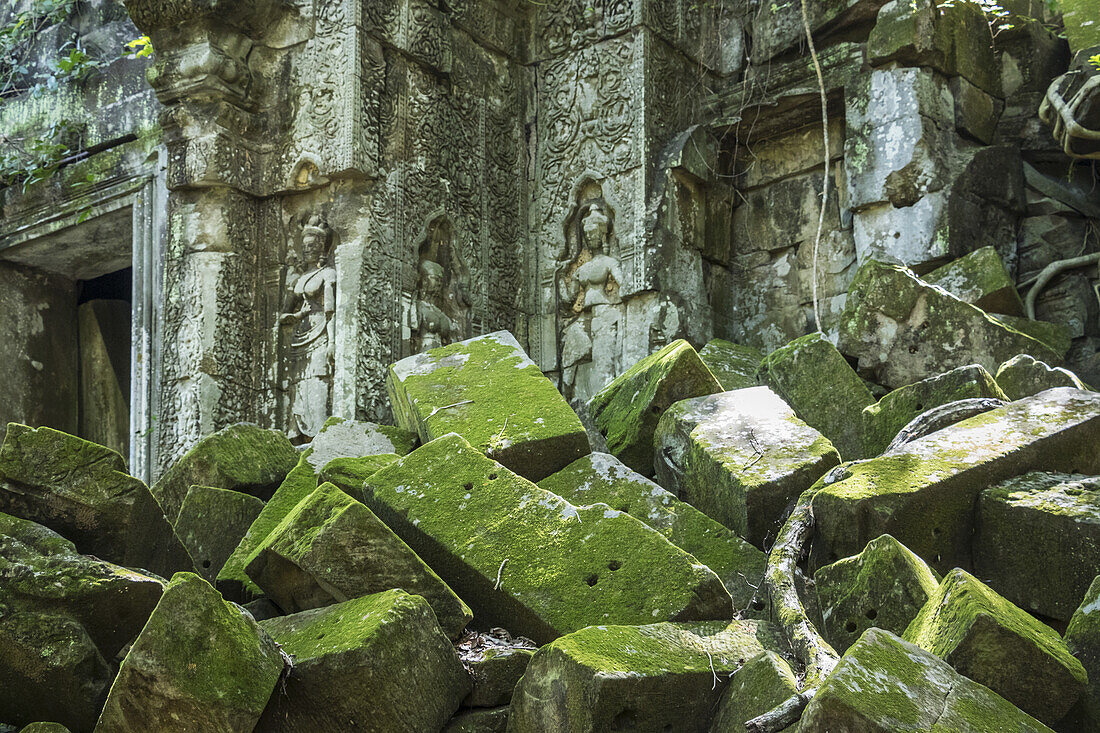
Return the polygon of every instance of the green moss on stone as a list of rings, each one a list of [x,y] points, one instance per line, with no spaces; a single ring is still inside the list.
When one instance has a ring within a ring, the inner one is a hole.
[[[716,573],[732,596],[735,608],[747,610],[761,581],[766,561],[764,554],[721,524],[634,471],[610,454],[594,453],[577,461],[537,484],[578,507],[601,503],[628,514],[654,529]]]
[[[733,602],[715,574],[634,518],[602,504],[580,508],[516,475],[480,453],[459,436],[451,435],[435,440],[371,476],[363,490],[363,501],[470,605],[482,624],[496,624],[542,642],[596,623],[643,623],[647,621],[730,617]],[[345,488],[351,493],[361,488],[356,485]]]
[[[999,595],[964,570],[956,569],[947,574],[935,593],[906,630],[904,638],[942,658],[963,675],[988,687],[1044,722],[1055,723],[1067,713],[1085,688],[1086,673],[1080,662],[1072,656],[1057,633]]]
[[[1003,389],[1009,399],[1017,400],[1056,387],[1069,387],[1079,389],[1088,389],[1075,374],[1061,367],[1052,367],[1026,354],[1021,354],[1000,365],[996,373],[997,384]]]
[[[1088,684],[1083,700],[1082,716],[1094,725],[1100,725],[1100,576],[1096,576],[1072,617],[1065,633],[1064,640],[1068,649],[1082,664],[1088,674]]]
[[[758,349],[733,343],[722,339],[714,339],[706,344],[699,352],[700,358],[726,391],[757,386],[756,376],[764,356],[763,352]]]
[[[773,651],[766,651],[752,658],[731,677],[729,686],[723,694],[717,712],[710,728],[710,733],[742,733],[745,729],[745,723],[772,710],[799,692],[796,678],[788,663]]]
[[[822,334],[811,334],[795,340],[768,355],[761,364],[761,378],[784,399],[801,419],[828,438],[845,459],[862,458],[863,442],[861,432],[860,412],[875,401],[868,388],[836,348]]]
[[[682,400],[724,391],[721,385],[688,342],[680,339],[638,362],[588,401],[588,407],[597,427],[607,440],[608,450],[629,467],[645,475],[653,475],[653,436],[661,416],[672,404]]]
[[[390,366],[387,387],[398,424],[418,434],[424,443],[452,432],[460,435],[485,454],[531,480],[539,480],[589,452],[587,436],[578,416],[509,332],[501,331],[411,356]]]
[[[210,582],[214,582],[219,571],[263,508],[263,502],[251,495],[231,490],[199,486],[192,486],[182,504],[175,528],[177,535],[187,548],[195,563],[197,571]]]
[[[928,283],[942,288],[965,302],[970,303],[987,312],[1020,316],[1024,314],[1023,303],[1016,289],[1014,280],[1010,275],[995,248],[987,246],[973,251],[927,274],[922,278]]]

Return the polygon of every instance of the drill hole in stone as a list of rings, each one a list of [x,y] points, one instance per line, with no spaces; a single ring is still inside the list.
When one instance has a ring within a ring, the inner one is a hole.
[[[464,487],[466,491],[472,491],[473,487],[473,483],[471,482],[467,482]]]
[[[753,610],[758,611],[763,611],[765,607],[764,601],[759,599],[753,599],[752,606]]]
[[[873,609],[868,609],[865,613],[866,619],[873,621],[877,618],[877,610],[872,608]]]
[[[608,567],[610,571],[616,571],[622,567],[622,562],[616,560],[612,560],[614,561],[609,562]]]
[[[489,480],[496,480],[498,476],[499,475],[495,473],[491,473],[488,477]]]
[[[594,574],[590,574],[585,580],[588,586],[593,587],[597,584],[598,580],[599,580],[598,575]]]
[[[210,568],[212,564],[210,560],[204,560],[202,563],[202,567],[205,569],[209,569]]]
[[[854,633],[857,629],[857,624],[853,621],[848,621],[845,626],[846,632],[850,634]]]

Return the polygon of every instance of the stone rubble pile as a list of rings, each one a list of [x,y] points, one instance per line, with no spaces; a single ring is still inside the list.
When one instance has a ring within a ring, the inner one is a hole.
[[[0,722],[0,730],[84,733],[342,731],[485,733],[691,732],[778,731],[1100,731],[1100,397],[1060,364],[1059,348],[987,314],[980,306],[1019,312],[1019,297],[999,273],[996,253],[978,252],[921,277],[902,267],[869,261],[855,278],[837,345],[815,333],[767,354],[718,340],[699,351],[679,340],[637,363],[589,400],[583,411],[603,438],[594,451],[580,418],[509,333],[490,334],[428,351],[390,366],[388,389],[398,427],[333,418],[310,444],[297,449],[279,432],[235,424],[199,442],[151,487],[128,475],[119,454],[57,430],[11,424],[0,450]],[[812,539],[793,581],[803,618],[778,602],[769,584],[792,505],[812,496]],[[818,636],[837,659],[820,685],[806,690],[807,662],[797,651],[795,626]],[[961,39],[944,37],[939,46],[906,53],[945,53]],[[801,701],[792,717],[774,717],[793,700]]]

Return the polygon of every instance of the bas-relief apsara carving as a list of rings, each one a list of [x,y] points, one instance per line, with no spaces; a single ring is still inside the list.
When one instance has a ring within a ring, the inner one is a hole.
[[[417,353],[444,346],[469,337],[471,303],[467,287],[466,269],[455,247],[453,227],[445,216],[438,216],[429,225],[425,239],[418,246],[418,275],[417,288],[404,320],[408,330],[409,353]]]
[[[317,434],[331,413],[332,385],[336,339],[334,320],[336,305],[336,273],[331,256],[331,232],[321,217],[314,215],[303,225],[301,237],[301,257],[287,266],[286,297],[276,325],[280,375],[278,385],[282,393],[283,418],[292,441],[308,440]]]

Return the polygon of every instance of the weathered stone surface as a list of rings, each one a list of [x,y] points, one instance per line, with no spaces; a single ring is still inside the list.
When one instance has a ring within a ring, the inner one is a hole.
[[[980,365],[974,364],[956,368],[943,374],[928,378],[895,390],[882,397],[878,403],[864,408],[862,415],[864,445],[863,454],[867,457],[877,456],[883,452],[902,428],[925,411],[963,399],[984,398],[1008,399],[989,372]]]
[[[387,382],[394,413],[400,426],[418,433],[424,443],[454,431],[490,457],[530,480],[537,481],[589,452],[589,445],[583,426],[564,398],[531,360],[509,332],[500,331],[410,357],[391,365]]]
[[[1016,289],[1014,281],[996,250],[990,246],[978,249],[932,271],[922,278],[925,282],[942,288],[962,301],[969,303],[987,312],[1017,316],[1024,315],[1023,301]]]
[[[20,730],[19,733],[70,733],[68,728],[58,723],[50,722],[37,722],[29,725]]]
[[[563,637],[539,649],[514,694],[508,730],[512,733],[535,733],[552,730],[579,733],[612,730],[627,730],[643,733],[671,730],[706,731],[727,677],[760,653],[781,648],[777,630],[765,622],[737,621],[694,624],[661,623],[644,626],[594,626]]]
[[[760,548],[775,536],[787,505],[841,460],[831,442],[795,416],[794,411],[768,387],[756,387],[676,402],[662,417],[655,436],[660,481],[700,511],[718,521]]]
[[[990,314],[993,319],[1040,342],[1045,345],[1061,358],[1069,351],[1073,342],[1073,337],[1070,327],[1064,323],[1055,323],[1048,320],[1036,320],[999,314]]]
[[[850,356],[858,357],[860,369],[872,374],[877,382],[893,388],[898,388],[957,367],[976,363],[991,371],[1010,357],[1020,353],[1029,353],[1050,363],[1060,363],[1060,357],[1044,344],[993,319],[977,308],[923,282],[904,267],[871,260],[861,266],[853,282],[840,327],[840,349]]]
[[[691,345],[680,339],[638,362],[592,398],[587,405],[602,434],[607,437],[608,451],[634,470],[645,475],[652,475],[654,464],[653,436],[661,415],[673,404],[681,400],[721,392],[722,387]]]
[[[246,423],[239,423],[225,428],[201,440],[169,469],[151,488],[171,522],[175,523],[184,500],[191,486],[195,485],[229,489],[249,494],[266,501],[294,467],[299,457],[293,446],[283,433]]]
[[[1072,616],[1064,637],[1067,648],[1082,664],[1088,676],[1088,683],[1080,704],[1080,716],[1094,725],[1100,724],[1100,575],[1090,586],[1078,608]]]
[[[452,638],[457,638],[471,618],[470,610],[419,557],[366,507],[330,483],[325,483],[304,499],[271,531],[247,561],[246,570],[257,585],[288,614],[308,610],[396,588],[427,598],[443,630]]]
[[[970,731],[977,733],[998,733],[1005,731],[1024,733],[1051,733],[1050,729],[987,688],[961,675],[936,656],[881,629],[873,628],[867,631],[848,651],[805,710],[798,729],[807,733],[825,733],[829,731],[856,730],[868,733],[900,733]]]
[[[472,678],[473,687],[462,703],[463,707],[482,708],[496,708],[510,703],[516,684],[523,675],[536,651],[534,644],[524,639],[514,639],[502,629],[494,629],[487,633],[470,632],[456,646],[463,663]]]
[[[822,488],[813,501],[816,526],[814,556],[818,566],[860,552],[868,541],[883,534],[890,534],[941,572],[968,564],[976,500],[982,488],[1030,470],[1063,471],[1100,474],[1100,454],[1094,448],[1100,436],[1100,394],[1064,388],[1059,388],[992,410],[916,440],[884,456],[846,467],[841,479]]]
[[[272,496],[225,563],[217,578],[217,587],[227,598],[244,601],[260,593],[245,571],[246,561],[268,535],[298,503],[318,487],[320,473],[326,464],[343,457],[360,458],[370,456],[368,463],[380,467],[409,452],[415,444],[414,435],[395,427],[331,418],[309,445],[302,452],[297,464]]]
[[[294,661],[285,683],[276,690],[255,730],[262,733],[359,730],[377,733],[416,733],[439,730],[459,706],[471,683],[447,637],[437,624],[430,605],[423,598],[395,589],[263,622],[261,626]]]
[[[164,732],[207,730],[252,732],[285,666],[277,645],[264,633],[252,618],[235,605],[226,602],[205,580],[191,573],[178,573],[173,577],[151,617],[125,657],[96,727],[97,733]]]
[[[752,601],[765,567],[766,559],[763,553],[723,525],[630,468],[609,453],[592,453],[540,482],[539,487],[552,492],[578,507],[600,503],[629,514],[654,529],[716,573],[731,594],[735,609],[746,609]]]
[[[965,77],[959,76],[951,79],[949,84],[954,100],[956,130],[986,144],[992,143],[996,135],[998,122],[1005,103],[970,83]]]
[[[885,535],[870,542],[860,554],[818,569],[813,577],[824,622],[823,634],[835,650],[842,653],[869,628],[875,627],[901,635],[938,587],[939,578],[926,563],[892,537]]]
[[[218,573],[262,510],[265,503],[254,496],[237,491],[201,486],[192,486],[183,502],[175,524],[176,533],[190,554],[198,571],[207,581],[214,583]]]
[[[821,432],[846,459],[861,457],[862,445],[860,411],[875,402],[869,390],[832,343],[820,334],[811,334],[794,341],[768,355],[761,368],[762,376],[770,387],[787,402],[797,415],[811,427]]]
[[[362,488],[365,503],[447,582],[473,609],[479,623],[502,626],[542,643],[592,624],[729,618],[733,604],[717,575],[633,517],[601,504],[579,508],[527,481],[480,453],[458,435],[449,435],[425,445],[399,461],[367,477],[350,470],[354,461],[345,461],[344,476],[326,475],[328,479],[352,492]],[[478,517],[476,523],[465,522],[464,517]]]
[[[177,570],[193,569],[191,559],[145,484],[127,474],[124,459],[114,451],[56,430],[10,424],[0,451],[0,511],[40,523],[72,541],[80,551],[129,567],[139,567],[167,577]]]
[[[510,707],[504,707],[485,709],[463,710],[454,716],[444,729],[442,733],[506,733],[508,725]]]
[[[975,572],[993,588],[1021,608],[1067,622],[1100,568],[1100,477],[1032,472],[981,491],[978,507],[977,534],[974,541]]]
[[[743,733],[747,722],[774,709],[798,692],[798,683],[788,663],[773,651],[766,651],[750,659],[730,678],[729,684],[723,693],[709,733]]]
[[[943,659],[961,674],[987,687],[1045,723],[1053,724],[1061,719],[1077,701],[1085,687],[1086,673],[1080,662],[1072,656],[1057,633],[1006,600],[968,573],[957,568],[946,575],[935,593],[906,630],[904,639],[921,647]]]
[[[1060,367],[1053,367],[1026,354],[1020,354],[1001,364],[996,373],[997,383],[1009,398],[1014,400],[1033,395],[1048,389],[1058,387],[1070,387],[1080,389],[1087,389],[1086,385],[1074,374],[1068,370]]]
[[[756,376],[765,354],[758,349],[733,343],[722,339],[714,339],[706,344],[699,352],[699,357],[726,391],[752,387],[758,384]]]

